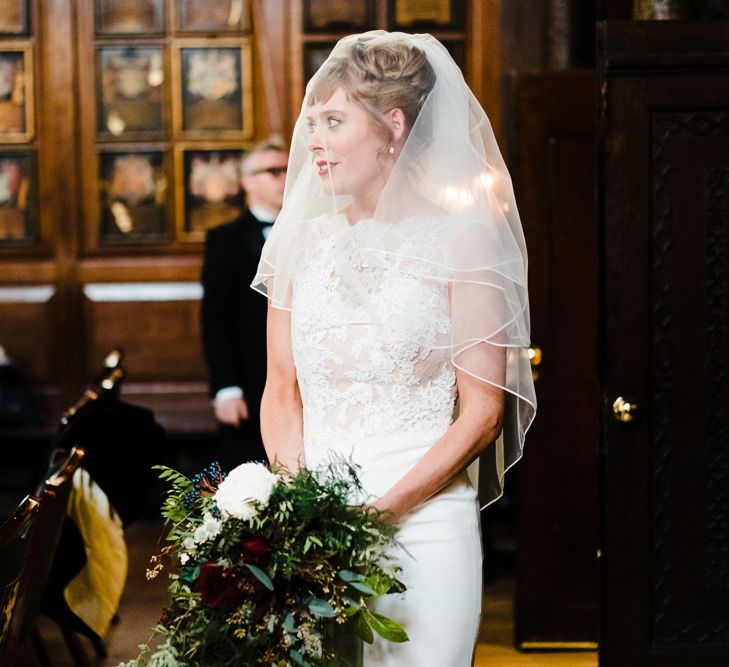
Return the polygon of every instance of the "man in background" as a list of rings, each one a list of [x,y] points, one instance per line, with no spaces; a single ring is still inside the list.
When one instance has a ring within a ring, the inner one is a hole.
[[[263,244],[282,205],[288,155],[283,145],[272,139],[256,145],[241,161],[241,185],[246,192],[248,208],[238,219],[207,231],[202,274],[203,294],[201,316],[203,347],[209,371],[210,389],[216,417],[220,424],[223,437],[221,463],[228,470],[243,462],[267,460],[261,439],[259,413],[266,373],[266,323],[267,299],[250,288],[250,284],[255,276]]]

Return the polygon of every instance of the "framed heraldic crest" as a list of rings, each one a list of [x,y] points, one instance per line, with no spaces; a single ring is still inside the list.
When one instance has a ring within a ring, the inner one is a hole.
[[[250,0],[176,0],[175,9],[175,23],[177,32],[192,33],[235,33],[251,31]]]
[[[325,61],[335,46],[335,42],[327,42],[325,43],[315,42],[304,44],[303,55],[304,83],[308,82]]]
[[[375,27],[375,9],[373,0],[303,0],[303,23],[305,32],[361,32]]]
[[[29,0],[0,0],[0,36],[26,36],[30,34]]]
[[[0,155],[0,247],[8,245],[31,244],[36,243],[38,225],[36,168],[34,152],[26,151],[11,151],[1,150]]]
[[[440,40],[463,73],[465,74],[465,67],[466,63],[465,52],[465,45],[463,41],[455,40],[445,40]]]
[[[99,233],[100,244],[132,242],[161,242],[169,240],[169,227],[168,220],[169,184],[165,154],[162,150],[133,150],[127,151],[103,151],[99,155],[101,226]]]
[[[176,179],[176,210],[178,237],[184,241],[203,241],[206,230],[239,217],[245,208],[245,194],[240,185],[240,162],[245,152],[238,148],[177,148],[175,157]]]
[[[97,131],[102,139],[113,139],[118,138],[126,140],[160,138],[164,130],[165,85],[165,72],[162,47],[154,46],[110,46],[97,49],[96,85],[97,91]]]
[[[424,30],[460,30],[464,28],[465,10],[465,0],[389,0],[389,24],[391,28],[405,31]]]
[[[34,134],[33,71],[31,46],[12,46],[0,43],[0,143],[22,143],[31,141]]]
[[[95,17],[96,33],[100,35],[112,36],[121,35],[161,35],[164,31],[164,0],[95,0]]]
[[[175,132],[185,138],[237,140],[253,137],[253,101],[250,39],[234,40],[209,40],[183,45],[174,45],[173,104]]]

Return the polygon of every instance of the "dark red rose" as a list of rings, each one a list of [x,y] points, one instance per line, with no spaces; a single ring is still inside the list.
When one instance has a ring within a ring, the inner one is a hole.
[[[203,602],[216,609],[227,609],[237,606],[245,599],[245,595],[241,588],[241,577],[234,568],[220,566],[215,564],[205,563],[200,566],[199,574],[194,584],[195,590],[200,593]]]
[[[180,613],[180,609],[173,604],[165,606],[162,611],[159,619],[157,624],[167,627],[171,627],[174,620],[178,617]]]
[[[241,539],[241,546],[242,558],[244,562],[251,563],[256,565],[260,564],[271,550],[271,548],[265,540],[259,536],[253,535],[248,535]]]

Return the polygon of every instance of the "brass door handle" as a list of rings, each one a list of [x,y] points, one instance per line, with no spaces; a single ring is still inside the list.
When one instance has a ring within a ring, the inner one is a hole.
[[[638,408],[637,404],[630,402],[622,396],[618,396],[613,403],[612,406],[613,415],[617,421],[624,423],[632,422],[635,418]]]
[[[530,363],[532,372],[532,376],[534,383],[538,380],[540,372],[539,369],[542,363],[542,348],[536,345],[528,347],[528,356]]]

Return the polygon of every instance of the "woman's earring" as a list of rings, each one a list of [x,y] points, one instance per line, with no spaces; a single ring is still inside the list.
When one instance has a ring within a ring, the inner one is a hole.
[[[388,149],[388,153],[391,155],[393,155],[395,153],[395,149],[394,146],[390,145]]]

